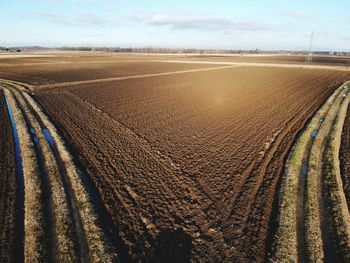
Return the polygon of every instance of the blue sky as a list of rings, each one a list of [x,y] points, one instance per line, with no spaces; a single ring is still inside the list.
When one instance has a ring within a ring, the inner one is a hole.
[[[308,49],[311,31],[315,31],[314,50],[339,50],[350,51],[350,17],[347,13],[350,8],[350,1],[346,0],[265,0],[247,0],[243,1],[227,0],[179,0],[173,1],[165,0],[16,0],[0,0],[0,46],[35,45],[54,47],[63,46],[89,46],[154,47],[248,49],[280,50],[278,49],[301,50]]]

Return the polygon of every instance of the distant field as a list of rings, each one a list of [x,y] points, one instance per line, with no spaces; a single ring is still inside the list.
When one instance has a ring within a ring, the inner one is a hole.
[[[100,54],[90,55],[68,53],[58,57],[0,58],[0,77],[30,84],[35,97],[58,129],[76,160],[98,191],[116,234],[122,245],[118,249],[124,250],[125,258],[132,261],[161,262],[174,258],[184,262],[229,262],[264,261],[268,254],[273,231],[270,224],[276,215],[274,203],[278,194],[279,181],[288,155],[299,133],[313,114],[339,86],[345,80],[349,78],[349,72],[311,68],[261,67],[235,65],[228,67],[225,62],[303,64],[304,58],[295,56],[245,57],[207,57],[111,55]],[[315,58],[316,64],[327,65],[341,65],[346,59]],[[202,64],[172,63],[164,60],[215,61],[219,64]],[[126,77],[117,81],[109,78]]]
[[[112,63],[106,62],[102,63],[90,60],[89,62],[59,63],[33,63],[14,66],[0,66],[0,76],[13,80],[25,82],[29,84],[51,84],[59,82],[66,82],[86,80],[91,80],[115,77],[120,77],[145,74],[168,72],[183,70],[188,70],[202,68],[214,67],[213,65],[195,64],[168,63],[152,62],[123,62],[113,61]]]
[[[191,58],[191,60],[205,60],[227,62],[232,62],[253,63],[268,63],[291,64],[309,64],[305,62],[306,56],[283,55],[273,56],[247,56],[243,55],[241,56],[200,56],[196,56]],[[350,67],[350,57],[342,57],[322,56],[318,56],[314,55],[312,59],[314,61],[310,64],[317,65],[325,65],[342,66],[346,66]]]
[[[211,67],[214,66],[209,64],[166,63],[165,60],[191,61],[225,63],[260,63],[306,65],[310,66],[314,65],[335,66],[348,67],[350,62],[350,58],[346,57],[329,57],[315,56],[311,64],[305,63],[305,57],[303,56],[244,56],[217,56],[206,55],[202,56],[194,55],[144,55],[104,53],[64,52],[63,54],[59,53],[53,53],[33,54],[27,58],[24,54],[13,55],[9,58],[5,55],[0,55],[0,77],[24,82],[35,85],[40,84],[50,84],[60,82],[65,82],[97,79],[155,73]]]

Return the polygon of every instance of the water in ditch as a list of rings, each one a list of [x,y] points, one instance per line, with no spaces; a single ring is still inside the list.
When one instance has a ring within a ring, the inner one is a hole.
[[[5,95],[5,99],[8,112],[12,128],[15,146],[16,171],[18,188],[18,193],[16,203],[16,249],[18,253],[16,254],[16,258],[19,262],[23,261],[24,257],[24,198],[24,184],[23,165],[19,139],[18,133],[12,110],[7,97]]]
[[[45,138],[50,145],[51,147],[55,145],[55,141],[48,129],[44,128],[43,127],[42,131],[45,137]]]

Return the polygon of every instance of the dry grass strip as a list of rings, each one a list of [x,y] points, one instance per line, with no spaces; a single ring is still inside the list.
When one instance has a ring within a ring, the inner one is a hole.
[[[38,164],[33,142],[32,141],[24,119],[20,110],[17,105],[13,96],[9,90],[5,89],[3,90],[9,102],[17,128],[23,165],[24,184],[25,192],[25,210],[24,223],[25,235],[24,240],[25,244],[24,248],[25,260],[27,262],[44,262],[47,258],[48,252],[45,243],[45,232],[44,228],[45,224],[44,216],[43,197],[42,192],[40,188],[41,182],[38,172]]]
[[[322,240],[321,219],[321,200],[324,199],[322,195],[322,185],[321,178],[323,162],[323,155],[326,149],[326,142],[332,128],[334,121],[337,117],[339,108],[340,108],[343,96],[346,92],[343,86],[340,86],[341,91],[329,111],[315,139],[311,152],[310,160],[308,165],[309,169],[306,182],[306,215],[305,219],[306,237],[306,247],[307,261],[312,262],[323,262],[323,252],[324,240]]]
[[[76,261],[76,257],[74,247],[73,227],[67,202],[67,197],[65,193],[58,165],[55,160],[54,155],[46,139],[41,130],[40,124],[37,121],[19,92],[14,90],[15,95],[22,108],[26,113],[38,139],[41,150],[44,157],[44,163],[47,173],[51,190],[54,219],[56,238],[55,237],[57,257],[60,262],[72,262]]]
[[[319,120],[331,106],[341,90],[337,89],[315,115],[299,138],[290,154],[286,164],[285,173],[282,178],[278,207],[279,211],[278,220],[278,226],[273,246],[274,255],[272,255],[271,262],[298,262],[298,244],[297,215],[298,193],[299,181],[303,163],[306,152],[311,142],[311,132],[317,127]],[[323,258],[323,253],[318,248],[318,252],[321,253],[321,258]]]
[[[348,207],[343,189],[340,171],[340,167],[339,154],[341,142],[341,137],[343,126],[347,112],[347,109],[350,99],[348,94],[340,107],[338,115],[329,137],[326,143],[327,148],[324,155],[323,178],[323,190],[326,200],[326,208],[328,215],[328,219],[333,238],[334,243],[338,253],[344,262],[350,262],[350,217]]]

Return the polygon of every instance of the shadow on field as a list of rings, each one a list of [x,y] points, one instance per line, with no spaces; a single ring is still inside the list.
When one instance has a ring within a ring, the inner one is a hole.
[[[150,258],[149,257],[149,262],[160,262],[179,263],[179,262],[183,263],[190,262],[191,260],[192,242],[192,238],[187,234],[181,230],[163,230],[158,236],[154,242],[154,249],[152,254]]]

